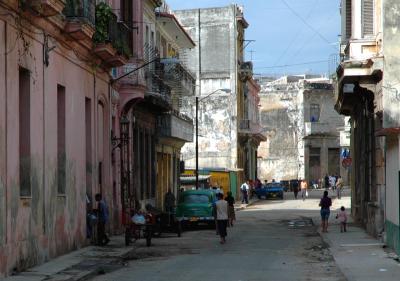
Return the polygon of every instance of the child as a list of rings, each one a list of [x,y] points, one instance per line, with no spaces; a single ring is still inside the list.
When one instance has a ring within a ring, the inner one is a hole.
[[[344,206],[342,206],[339,212],[336,216],[336,219],[339,219],[340,224],[340,228],[341,232],[346,232],[347,215],[345,210]]]

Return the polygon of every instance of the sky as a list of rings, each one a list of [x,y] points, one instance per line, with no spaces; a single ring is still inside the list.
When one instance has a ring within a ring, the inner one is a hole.
[[[277,76],[289,74],[316,74],[327,75],[335,72],[335,61],[339,52],[340,18],[340,0],[239,0],[235,2],[231,0],[166,0],[172,10],[224,6],[235,3],[244,7],[244,15],[249,25],[245,34],[246,40],[256,40],[248,45],[245,50],[246,60],[252,60],[254,65],[253,72],[257,74]]]

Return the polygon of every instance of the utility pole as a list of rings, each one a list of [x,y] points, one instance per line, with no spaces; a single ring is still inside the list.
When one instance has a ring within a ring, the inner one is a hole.
[[[199,7],[198,12],[198,50],[199,54],[198,59],[199,57],[198,65],[199,71],[199,75],[198,80],[199,82],[198,89],[199,87],[198,94],[196,97],[196,169],[195,173],[196,179],[196,189],[200,188],[199,187],[199,168],[198,141],[198,107],[199,97],[201,94],[201,10]]]

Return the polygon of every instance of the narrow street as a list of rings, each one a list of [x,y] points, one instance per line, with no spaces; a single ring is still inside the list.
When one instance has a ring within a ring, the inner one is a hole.
[[[293,200],[293,193],[286,193],[286,200],[261,200],[244,210],[237,212],[237,221],[234,227],[229,229],[227,245],[220,245],[214,230],[196,230],[186,231],[181,238],[174,237],[154,239],[154,246],[148,248],[144,245],[144,241],[139,241],[136,249],[128,259],[123,268],[96,277],[91,280],[144,280],[148,281],[167,280],[236,280],[248,281],[253,280],[346,280],[335,264],[327,246],[317,232],[317,226],[313,225],[311,218],[318,215],[318,202],[322,191],[312,191],[310,198],[305,201],[299,200]]]

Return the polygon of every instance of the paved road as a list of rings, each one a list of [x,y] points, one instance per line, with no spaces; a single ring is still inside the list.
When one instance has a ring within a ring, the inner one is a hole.
[[[234,227],[229,230],[227,244],[221,246],[214,230],[207,229],[185,232],[181,238],[174,237],[154,239],[154,246],[147,248],[141,240],[137,245],[136,250],[126,261],[123,267],[105,274],[97,276],[93,280],[107,280],[176,281],[187,280],[198,281],[229,280],[254,281],[258,280],[285,281],[305,280],[309,281],[338,280],[346,280],[335,264],[327,246],[321,239],[309,218],[318,214],[318,199],[323,191],[311,191],[310,198],[305,201],[292,199],[292,194],[286,194],[285,200],[261,200],[250,207],[237,213],[238,220]]]

